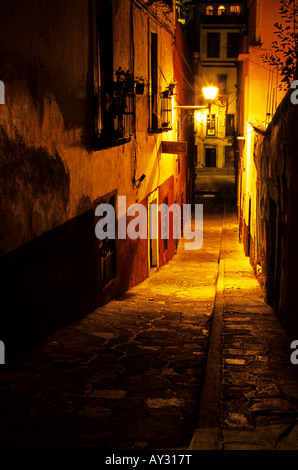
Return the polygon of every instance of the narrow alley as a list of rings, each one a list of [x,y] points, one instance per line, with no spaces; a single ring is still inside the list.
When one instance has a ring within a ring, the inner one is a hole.
[[[207,0],[2,0],[0,19],[0,450],[94,450],[109,460],[97,463],[132,465],[152,463],[139,455],[158,455],[161,460],[152,464],[169,464],[161,458],[167,452],[175,458],[181,454],[188,466],[188,457],[204,451],[227,457],[230,451],[261,451],[298,450],[298,157],[298,35],[298,3],[292,0],[240,0],[236,2]]]
[[[203,248],[195,251],[184,250],[184,239],[178,244],[178,252],[170,262],[159,270],[154,270],[145,281],[81,320],[56,333],[19,363],[8,366],[1,373],[1,446],[12,448],[51,448],[142,449],[188,447],[196,424],[198,400],[202,383],[214,301],[222,232],[223,199],[219,196],[211,199],[204,197],[207,201],[204,215]],[[227,178],[223,187],[233,188],[233,180]]]
[[[82,319],[56,332],[41,345],[17,361],[5,366],[0,381],[1,449],[67,449],[138,450],[167,449],[210,450],[251,449],[297,449],[298,371],[290,361],[290,346],[270,308],[264,304],[260,290],[249,263],[238,240],[233,174],[229,175],[226,170],[201,172],[199,181],[204,183],[204,191],[197,187],[196,202],[204,204],[204,246],[195,252],[183,250],[183,239],[173,259],[141,284]]]

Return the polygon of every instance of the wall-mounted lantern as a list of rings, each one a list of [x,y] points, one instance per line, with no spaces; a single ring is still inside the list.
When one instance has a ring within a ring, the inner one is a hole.
[[[209,114],[211,114],[211,106],[212,102],[216,97],[218,93],[218,87],[212,86],[207,86],[209,87],[204,87],[202,88],[205,99],[209,102],[208,103]]]
[[[132,180],[134,187],[138,189],[146,177],[146,174],[142,174],[140,178],[136,180],[134,175]]]

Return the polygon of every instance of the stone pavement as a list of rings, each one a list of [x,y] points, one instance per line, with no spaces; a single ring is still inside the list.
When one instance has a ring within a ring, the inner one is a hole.
[[[202,249],[195,251],[184,250],[184,240],[180,241],[178,251],[173,260],[159,270],[152,273],[148,279],[119,298],[98,309],[83,319],[57,332],[41,345],[14,363],[0,367],[0,449],[114,449],[118,450],[188,448],[196,423],[198,403],[203,377],[211,323],[208,321],[213,308],[222,228],[222,198],[216,198],[206,202],[204,221],[204,243]]]
[[[238,239],[238,224],[234,208],[226,197],[225,204],[222,247],[220,260],[219,279],[221,283],[219,290],[220,294],[216,301],[205,381],[197,427],[190,448],[198,450],[298,450],[298,365],[292,365],[290,358],[293,351],[290,347],[291,343],[269,306],[264,303],[263,296],[248,259],[244,255],[243,248]]]
[[[54,449],[149,450],[154,449],[221,450],[298,449],[298,367],[290,363],[290,343],[269,307],[265,305],[256,279],[239,243],[235,206],[233,199],[233,177],[224,171],[204,171],[197,174],[198,192],[196,202],[204,202],[204,243],[202,249],[195,252],[184,250],[182,239],[177,253],[171,262],[152,274],[145,282],[79,321],[57,332],[41,345],[14,363],[0,366],[0,449]]]

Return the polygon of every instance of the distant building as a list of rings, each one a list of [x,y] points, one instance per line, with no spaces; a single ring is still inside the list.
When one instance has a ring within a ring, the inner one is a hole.
[[[232,3],[228,2],[221,3],[208,1],[195,4],[193,12],[193,19],[195,31],[194,39],[195,41],[194,50],[196,73],[196,105],[206,106],[195,112],[195,126],[197,153],[197,168],[212,167],[222,168],[227,167],[234,167],[235,133],[237,126],[237,62],[240,37],[245,28],[245,2]],[[215,99],[209,102],[205,100],[202,89],[211,85],[218,88],[218,93]]]

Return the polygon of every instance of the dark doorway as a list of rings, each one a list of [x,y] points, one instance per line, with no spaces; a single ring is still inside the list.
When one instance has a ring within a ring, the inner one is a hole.
[[[205,167],[216,167],[216,148],[206,148],[205,159]]]

